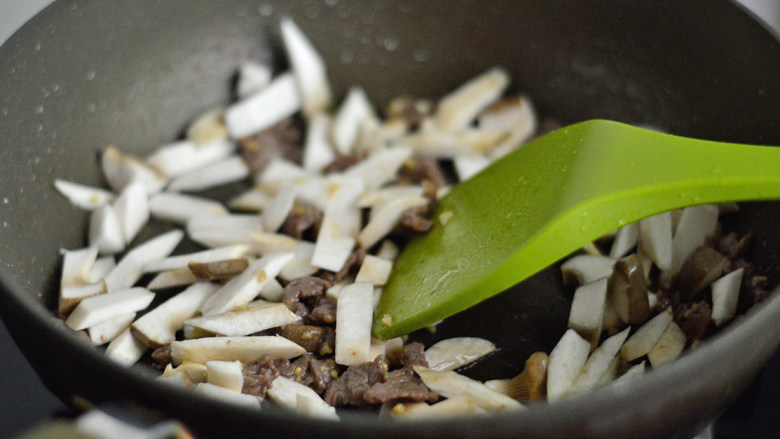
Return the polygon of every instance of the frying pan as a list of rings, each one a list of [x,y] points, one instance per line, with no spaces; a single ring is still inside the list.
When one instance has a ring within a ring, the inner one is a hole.
[[[202,111],[230,102],[230,83],[239,64],[252,59],[270,63],[278,70],[286,68],[280,49],[277,24],[280,16],[293,16],[328,60],[333,89],[340,97],[350,85],[361,84],[379,106],[398,94],[437,97],[490,66],[503,65],[513,74],[516,90],[530,94],[539,112],[568,123],[596,117],[657,126],[675,134],[742,143],[780,144],[780,80],[780,42],[746,12],[728,1],[685,2],[653,0],[584,2],[572,0],[483,2],[301,1],[149,1],[61,1],[51,5],[14,35],[0,50],[0,313],[9,330],[47,387],[67,404],[85,400],[95,404],[134,402],[179,418],[201,436],[328,437],[687,437],[700,430],[736,398],[780,343],[780,295],[775,294],[701,347],[673,363],[621,386],[610,386],[551,405],[531,406],[526,412],[483,418],[397,423],[358,411],[345,413],[340,423],[323,423],[272,407],[258,411],[223,404],[150,380],[155,373],[142,366],[120,369],[49,316],[57,297],[59,249],[83,247],[87,217],[53,191],[54,177],[95,185],[102,184],[96,160],[98,150],[111,143],[140,156],[180,136],[182,128]],[[565,328],[571,293],[562,287],[555,267],[442,324],[436,334],[415,335],[427,342],[454,335],[477,335],[497,342],[499,353],[465,372],[477,378],[507,377],[519,371],[526,356],[535,349],[549,351]],[[779,203],[746,204],[728,221],[727,228],[756,234],[751,257],[776,285],[780,263],[780,235],[774,222],[780,212]]]

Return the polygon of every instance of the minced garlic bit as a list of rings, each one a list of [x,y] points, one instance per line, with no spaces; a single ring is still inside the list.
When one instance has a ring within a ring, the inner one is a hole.
[[[383,326],[386,327],[390,327],[394,324],[392,315],[386,314],[382,317],[381,321]]]
[[[452,211],[448,210],[446,210],[439,215],[439,219],[442,226],[446,226],[452,218],[454,214],[453,213]]]

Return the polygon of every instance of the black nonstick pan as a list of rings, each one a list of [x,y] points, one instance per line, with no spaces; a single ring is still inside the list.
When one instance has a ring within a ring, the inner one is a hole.
[[[182,420],[199,436],[255,437],[689,437],[704,427],[733,401],[780,344],[780,295],[775,294],[707,343],[676,362],[621,386],[612,386],[550,405],[531,406],[526,412],[492,417],[399,424],[362,412],[346,413],[338,424],[316,421],[279,409],[250,410],[231,406],[151,381],[154,372],[141,366],[123,370],[52,320],[59,277],[59,249],[83,247],[88,217],[54,192],[52,180],[61,178],[100,186],[97,152],[111,143],[140,155],[176,138],[195,115],[229,101],[234,72],[244,60],[261,60],[285,68],[278,37],[278,19],[293,16],[329,62],[329,75],[338,97],[352,84],[361,84],[379,106],[398,94],[437,97],[490,66],[502,65],[512,73],[515,90],[529,93],[539,111],[568,123],[596,117],[659,127],[675,134],[734,142],[780,145],[780,40],[739,7],[727,1],[608,0],[593,2],[571,0],[459,1],[171,1],[68,1],[56,2],[23,27],[0,50],[0,312],[12,335],[48,388],[69,405],[134,402]],[[442,324],[426,341],[456,335],[477,335],[494,341],[502,351],[467,372],[478,378],[506,377],[518,372],[530,351],[551,349],[565,328],[571,292],[563,288],[557,268],[551,268],[501,295]],[[756,235],[750,257],[775,286],[780,275],[779,203],[745,203],[727,227]]]

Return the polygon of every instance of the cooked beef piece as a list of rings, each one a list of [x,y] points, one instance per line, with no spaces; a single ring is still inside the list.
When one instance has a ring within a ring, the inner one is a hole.
[[[753,234],[747,234],[741,237],[736,232],[732,232],[720,238],[717,250],[729,259],[734,260],[744,258],[749,248],[753,238]]]
[[[156,368],[161,370],[166,368],[165,367],[172,362],[171,351],[170,344],[154,349],[151,354],[151,358],[156,362],[152,365]]]
[[[410,367],[417,365],[427,367],[429,366],[425,358],[424,353],[425,348],[423,344],[418,342],[413,342],[405,345],[403,348],[400,360],[401,364],[405,367],[412,368]]]
[[[300,164],[302,153],[302,130],[298,121],[293,118],[286,118],[278,123],[254,135],[243,138],[238,141],[244,160],[254,172],[260,172],[273,160],[277,158],[283,158]]]
[[[336,407],[347,405],[360,406],[368,405],[362,396],[375,384],[383,381],[385,377],[386,373],[385,369],[382,363],[383,357],[379,356],[373,361],[350,366],[342,375],[331,384],[325,393],[324,399],[329,404]]]
[[[308,317],[309,320],[316,323],[331,324],[336,323],[336,302],[327,297],[318,297],[315,302]]]
[[[303,347],[306,351],[315,353],[319,352],[322,345],[326,341],[328,329],[333,329],[320,326],[304,325],[285,325],[278,334],[288,339]]]
[[[397,178],[395,184],[422,184],[427,181],[433,186],[433,193],[440,187],[446,185],[446,180],[445,175],[438,161],[434,159],[426,159],[414,157],[404,163],[400,170]]]
[[[429,213],[429,206],[418,206],[405,210],[400,218],[397,232],[404,236],[412,236],[416,234],[425,233],[429,231],[433,226],[433,222],[426,217]]]
[[[686,259],[680,270],[677,283],[680,294],[680,299],[684,302],[689,302],[695,300],[699,294],[712,282],[722,275],[725,259],[720,253],[713,249],[705,246],[702,246],[693,251]]]
[[[319,231],[322,220],[322,214],[319,209],[307,205],[296,201],[287,217],[281,227],[281,232],[300,240],[305,236],[313,241],[315,241]]]
[[[362,265],[366,252],[362,249],[356,249],[350,256],[340,271],[336,273],[325,271],[321,271],[317,273],[317,276],[326,281],[331,285],[333,285],[339,282],[349,275],[357,273]]]
[[[283,303],[295,312],[294,306],[302,299],[322,296],[330,285],[326,281],[318,277],[308,276],[300,278],[294,280],[284,287],[283,294]]]
[[[674,312],[674,320],[681,329],[685,333],[687,341],[689,345],[695,341],[703,338],[707,335],[710,325],[712,310],[710,306],[707,302],[702,301],[691,304],[681,304]]]
[[[356,164],[360,162],[365,158],[365,154],[351,154],[349,155],[341,155],[337,157],[334,161],[329,164],[323,169],[323,173],[327,174],[345,171]]]
[[[268,388],[270,388],[273,380],[280,376],[280,372],[275,363],[274,359],[268,355],[264,355],[245,365],[243,369],[244,380],[242,392],[264,398]]]
[[[411,368],[406,367],[389,372],[385,381],[375,384],[363,395],[363,399],[369,404],[379,404],[390,401],[401,399],[414,402],[423,402],[434,403],[438,401],[439,395],[427,387]]]
[[[322,396],[327,390],[338,376],[339,371],[339,367],[333,358],[330,358],[319,360],[315,358],[311,358],[309,364],[309,372],[312,379],[309,386]]]

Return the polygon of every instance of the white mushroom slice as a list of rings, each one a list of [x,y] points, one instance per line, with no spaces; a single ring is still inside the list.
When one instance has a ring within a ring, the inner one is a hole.
[[[509,75],[502,68],[493,68],[467,82],[441,99],[438,104],[435,119],[437,127],[446,131],[452,131],[468,127],[481,112],[494,103],[502,96],[509,84]]]
[[[303,168],[310,172],[319,172],[326,166],[334,161],[336,157],[334,150],[330,144],[328,135],[331,124],[330,118],[324,114],[317,114],[309,118],[303,152],[303,156],[302,160]]]
[[[267,394],[270,399],[280,406],[290,409],[297,409],[305,408],[310,415],[330,419],[338,419],[335,408],[329,405],[311,388],[305,385],[281,376],[274,379],[268,390]],[[303,402],[304,407],[300,407],[300,402]]]
[[[296,164],[281,158],[276,158],[269,163],[258,176],[257,183],[270,183],[277,182],[286,183],[293,182],[297,180],[304,179],[312,177],[312,173]]]
[[[385,346],[385,358],[390,364],[397,365],[401,365],[401,357],[403,353],[404,341],[403,337],[395,337],[384,342]]]
[[[592,344],[587,340],[583,338],[572,329],[568,329],[552,351],[549,356],[549,360],[547,372],[547,396],[548,402],[554,402],[560,400],[569,391],[586,362]]]
[[[642,362],[633,366],[621,376],[617,378],[614,382],[617,383],[622,383],[641,375],[645,374],[645,361]]]
[[[603,342],[588,358],[585,364],[577,376],[575,381],[569,390],[569,393],[577,393],[595,388],[607,380],[611,380],[612,376],[606,377],[609,374],[610,366],[615,359],[627,337],[631,328],[627,328],[619,333],[612,336]]]
[[[459,154],[454,159],[454,164],[456,172],[460,181],[466,181],[490,165],[491,159],[482,154]]]
[[[129,288],[143,275],[143,267],[154,261],[167,257],[176,247],[182,239],[185,234],[180,230],[172,230],[155,237],[139,245],[128,251],[115,267],[105,278],[106,286],[109,293]]]
[[[70,313],[82,300],[104,294],[107,292],[106,285],[103,280],[98,280],[100,281],[90,284],[65,287],[61,288],[58,305],[58,312],[65,314]]]
[[[207,361],[205,365],[207,369],[207,382],[241,394],[244,379],[242,369],[241,363],[234,361]]]
[[[74,205],[80,208],[88,210],[93,210],[100,206],[107,204],[113,201],[114,195],[112,192],[99,188],[79,184],[59,179],[56,179],[54,183],[56,189]]]
[[[447,398],[453,398],[465,394],[474,400],[478,406],[489,411],[494,412],[522,409],[523,405],[511,398],[489,388],[479,381],[476,381],[450,370],[438,371],[422,366],[416,365],[412,368],[421,378],[425,385],[434,391]]]
[[[130,312],[138,311],[146,308],[154,298],[155,294],[143,288],[137,287],[126,290],[105,294],[83,299],[66,320],[66,324],[73,329],[78,330],[87,328],[96,324]]]
[[[161,382],[172,385],[191,389],[195,387],[195,385],[186,373],[176,373],[178,374],[166,375],[160,375],[154,378],[157,382]]]
[[[288,186],[281,189],[271,201],[263,212],[263,229],[270,232],[276,232],[284,222],[292,209],[296,196],[296,186]]]
[[[121,192],[125,186],[134,181],[141,182],[147,190],[147,194],[151,195],[160,192],[164,186],[166,182],[165,178],[156,170],[138,158],[122,154],[117,148],[110,146],[102,153],[102,165],[103,173],[111,188],[116,192]]]
[[[362,180],[355,178],[342,177],[337,179],[333,179],[330,186],[331,195],[325,211],[312,258],[311,265],[335,272],[339,271],[347,260],[355,244],[355,240],[360,224],[360,211],[356,208],[355,204],[363,189]]]
[[[86,285],[93,282],[90,276],[90,272],[96,260],[98,253],[98,249],[94,247],[87,247],[82,249],[72,250],[61,249],[61,253],[63,257],[62,269],[60,283],[61,287],[78,286]]]
[[[219,109],[211,110],[198,117],[188,128],[186,133],[186,137],[194,142],[198,146],[203,147],[214,142],[224,141],[228,139],[228,132],[224,120],[224,110],[220,108]]]
[[[193,383],[207,382],[208,376],[208,371],[205,365],[201,363],[188,362],[184,361],[178,367],[174,367],[169,363],[166,367],[163,373],[163,376],[169,376],[179,374],[186,374]]]
[[[90,246],[98,249],[100,254],[114,254],[122,251],[125,246],[124,236],[119,218],[111,205],[106,204],[99,207],[93,211],[90,220],[88,237]]]
[[[311,42],[291,18],[281,18],[280,27],[287,58],[291,65],[296,81],[304,114],[309,117],[327,110],[331,105],[332,94],[327,74],[326,64]]]
[[[391,261],[371,255],[366,255],[363,260],[363,263],[356,276],[355,282],[368,282],[376,286],[384,285],[389,277],[393,265]]]
[[[159,272],[163,271],[187,268],[188,264],[192,262],[199,263],[207,263],[220,261],[224,260],[240,258],[249,253],[249,246],[241,244],[215,248],[198,252],[173,256],[151,262],[144,267],[144,272]]]
[[[283,266],[292,259],[294,253],[273,253],[265,256],[255,261],[240,274],[229,281],[203,303],[201,310],[204,316],[211,316],[231,310],[238,306],[245,305],[255,298],[270,278],[276,277]]]
[[[195,392],[215,399],[234,404],[243,406],[261,408],[260,401],[256,396],[233,391],[213,384],[203,382],[196,385]]]
[[[190,238],[194,241],[211,248],[226,246],[243,244],[248,245],[253,252],[261,254],[265,254],[277,252],[286,252],[295,250],[297,241],[288,235],[262,232],[249,230],[233,229],[206,229],[191,233]]]
[[[279,277],[287,281],[291,281],[300,277],[312,275],[319,269],[311,264],[311,260],[314,253],[315,244],[305,241],[298,241],[293,251],[294,256],[285,266],[280,272]]]
[[[632,361],[646,354],[650,351],[673,320],[673,315],[670,308],[663,311],[642,326],[626,341],[621,349],[621,354],[626,361]]]
[[[398,198],[409,196],[424,196],[424,188],[420,185],[395,185],[393,186],[388,186],[368,192],[363,195],[358,199],[357,206],[362,208],[380,206],[384,205]]]
[[[686,344],[686,336],[676,323],[671,322],[667,327],[651,350],[647,354],[648,359],[653,368],[655,369],[673,361],[681,354]]]
[[[229,200],[227,205],[232,209],[247,211],[260,211],[266,208],[272,198],[268,194],[256,189],[251,189]]]
[[[284,291],[284,287],[279,282],[276,278],[270,278],[263,287],[259,294],[261,298],[271,302],[278,302],[282,300]]]
[[[187,233],[191,235],[204,230],[240,230],[263,231],[263,221],[261,216],[254,214],[228,214],[226,215],[206,215],[191,217],[186,224]]]
[[[251,135],[270,127],[300,110],[301,103],[294,76],[290,73],[285,73],[278,76],[266,87],[254,94],[228,107],[225,113],[225,121],[232,138],[237,139]]]
[[[172,341],[171,346],[171,353],[173,365],[178,365],[186,361],[201,363],[214,360],[250,362],[263,355],[267,355],[275,359],[283,358],[290,359],[305,354],[305,349],[285,338],[277,336],[249,336],[247,337],[210,337],[179,341]]]
[[[376,117],[372,106],[362,87],[354,86],[349,90],[334,119],[331,129],[331,133],[334,147],[340,154],[345,155],[352,153],[354,150],[355,144],[362,122],[366,119],[375,119]]]
[[[91,340],[94,345],[101,345],[109,342],[115,338],[130,326],[136,315],[135,311],[130,313],[123,314],[110,319],[87,328],[88,333]]]
[[[132,334],[129,328],[123,331],[110,342],[105,352],[106,357],[124,366],[130,366],[140,360],[148,347],[136,339]]]
[[[610,250],[609,257],[617,259],[623,256],[637,244],[639,236],[639,227],[638,223],[632,223],[624,226],[617,230],[616,235]]]
[[[612,258],[603,256],[583,255],[578,255],[569,259],[561,265],[561,270],[563,275],[564,283],[571,285],[581,285],[586,284],[610,275],[616,260]]]
[[[378,250],[376,254],[379,257],[390,261],[394,261],[397,257],[400,251],[397,245],[391,240],[388,239],[383,241]]]
[[[242,157],[238,156],[233,156],[181,175],[173,180],[166,190],[175,191],[198,191],[242,180],[250,175],[250,169]]]
[[[209,142],[205,144],[199,144],[192,140],[184,140],[162,146],[153,154],[147,158],[146,162],[169,178],[174,178],[230,156],[235,150],[235,145],[231,140],[223,139]]]
[[[678,272],[689,255],[696,249],[704,244],[706,238],[715,232],[719,213],[717,205],[705,205],[693,206],[683,209],[676,231],[672,240],[672,260],[669,269],[662,272],[662,279],[669,279]]]
[[[381,355],[384,359],[386,355],[386,346],[384,341],[380,339],[375,337],[371,337],[371,340],[369,350],[369,356],[368,354],[369,361],[373,361]]]
[[[291,311],[283,303],[273,303],[262,301],[249,303],[245,308],[226,312],[212,316],[192,318],[184,322],[185,325],[194,327],[217,335],[234,336],[241,336],[255,333],[269,329],[278,327],[298,321],[301,318]]]
[[[355,283],[342,288],[338,295],[336,325],[335,356],[336,363],[349,366],[355,364],[370,361],[369,354],[371,339],[371,328],[373,312],[373,286],[369,283]]]
[[[220,287],[216,285],[202,281],[191,286],[162,303],[141,317],[132,324],[132,331],[137,337],[150,347],[158,347],[168,344],[176,339],[176,332],[182,328],[184,321],[193,317],[205,300]]]
[[[671,216],[670,212],[666,212],[643,219],[639,223],[640,241],[639,245],[652,259],[654,262],[662,271],[670,269],[672,262],[672,231]]]
[[[357,238],[357,242],[362,248],[366,249],[371,247],[382,239],[394,228],[404,211],[414,207],[427,205],[428,201],[425,197],[419,196],[407,196],[400,197],[378,208],[376,212],[372,212],[371,218],[368,223],[360,233]]]
[[[239,67],[238,74],[236,93],[239,99],[244,99],[249,96],[260,91],[268,85],[272,79],[272,70],[269,65],[248,61],[243,64]]]
[[[528,97],[524,96],[516,96],[499,102],[481,114],[478,119],[478,125],[481,129],[496,130],[505,130],[509,132],[509,137],[496,147],[490,154],[490,158],[494,160],[504,156],[530,139],[537,129],[538,124],[536,113]]]
[[[148,197],[146,190],[142,184],[138,182],[132,182],[126,185],[115,201],[113,207],[121,228],[124,242],[129,244],[148,221],[150,217],[150,211]]]
[[[473,362],[495,351],[497,347],[491,342],[482,338],[470,337],[457,337],[439,341],[425,351],[424,355],[429,367],[434,370],[453,370]]]
[[[736,310],[744,269],[740,268],[724,276],[712,283],[711,287],[712,291],[712,312],[711,317],[716,326],[721,326],[732,318]]]
[[[575,290],[570,310],[568,322],[568,328],[573,329],[581,336],[591,343],[591,350],[596,348],[602,331],[603,317],[607,292],[607,278],[601,278],[601,279],[582,285]]]
[[[407,420],[444,418],[466,415],[483,415],[489,412],[478,405],[478,401],[469,394],[464,393],[438,402],[431,405],[424,403],[398,403],[394,405],[391,414],[395,418]]]
[[[150,290],[156,290],[176,287],[194,284],[198,281],[197,277],[188,268],[159,272],[149,283],[146,288]]]
[[[211,216],[224,215],[228,213],[227,209],[220,203],[216,201],[200,197],[167,192],[162,192],[151,197],[149,203],[152,216],[160,220],[173,222],[180,224],[186,224],[188,220],[196,216],[211,215]]]
[[[352,280],[348,278],[345,279],[327,289],[325,296],[337,302],[338,300],[339,294],[342,289],[352,283]]]
[[[404,146],[394,146],[375,153],[369,156],[364,160],[346,170],[343,175],[348,178],[358,178],[362,180],[363,184],[363,191],[369,191],[374,190],[382,186],[394,178],[401,167],[412,155],[412,150]]]
[[[429,122],[424,121],[419,131],[409,135],[403,139],[403,143],[411,147],[417,155],[428,158],[451,159],[460,155],[490,153],[508,139],[508,133],[498,130],[492,130],[468,128],[452,132],[442,131],[435,127]]]

